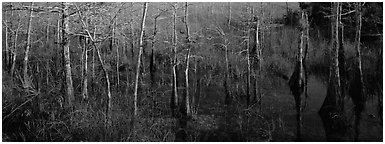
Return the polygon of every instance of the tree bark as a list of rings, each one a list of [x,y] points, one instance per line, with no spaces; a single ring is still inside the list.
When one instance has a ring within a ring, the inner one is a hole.
[[[340,11],[340,3],[336,2],[335,5],[335,10],[336,18],[334,22],[334,39],[333,43],[334,47],[333,54],[333,61],[332,66],[334,70],[333,72],[335,77],[336,83],[337,103],[340,110],[341,110],[341,105],[339,104],[343,103],[343,100],[341,94],[341,86],[339,64],[340,66],[339,60],[339,56],[340,44],[339,37],[340,33],[339,31],[340,15],[339,17]]]
[[[95,60],[96,50],[94,46],[93,50],[92,59],[92,82],[91,87],[93,94],[95,91]],[[96,37],[96,25],[94,25],[93,36],[89,36],[93,38],[91,39],[95,39]]]
[[[50,69],[50,63],[49,65],[50,60],[47,60],[46,65],[46,89],[49,85],[49,75],[51,70]],[[47,24],[46,29],[46,38],[45,45],[48,46],[49,44],[49,27]]]
[[[338,40],[339,48],[338,53],[339,68],[340,82],[340,89],[341,97],[339,103],[342,112],[344,112],[344,100],[345,96],[346,80],[345,57],[344,50],[343,37],[344,39],[343,33],[344,27],[342,21],[341,23],[342,17],[341,18],[342,8],[342,2],[338,7],[338,19],[339,31]]]
[[[131,61],[134,62],[134,37],[133,22],[133,15],[132,13],[134,12],[130,12],[130,25],[129,23],[130,29],[130,36],[131,42],[130,40],[131,52]],[[131,79],[132,77],[130,71],[128,71],[128,75],[130,76],[130,80],[133,80]],[[131,2],[130,5],[131,8],[133,8],[133,2]]]
[[[255,56],[256,54],[256,59],[254,59],[255,67],[258,67],[258,76],[256,76],[255,81],[255,95],[258,95],[259,97],[258,101],[260,110],[261,110],[262,101],[261,84],[260,85],[261,77],[261,70],[262,66],[261,57],[261,52],[259,40],[259,30],[260,22],[258,19],[255,31],[255,45],[256,49]],[[256,97],[253,99],[256,100]],[[256,64],[257,63],[259,64]]]
[[[191,116],[190,98],[189,89],[190,89],[189,84],[189,74],[190,56],[190,49],[191,51],[190,43],[190,39],[188,21],[188,4],[186,1],[185,6],[185,13],[184,20],[186,32],[186,40],[187,48],[186,61],[185,78],[185,95],[183,103],[184,106],[181,107],[184,107],[186,112],[187,116]]]
[[[251,57],[251,49],[250,51],[251,37],[250,35],[251,31],[251,25],[249,25],[248,29],[247,38],[248,36],[247,47],[247,86],[246,90],[247,88],[246,101],[246,105],[248,108],[250,104],[251,90],[251,59],[250,61]],[[250,23],[252,20],[252,18],[250,18],[249,21]]]
[[[28,72],[28,63],[29,53],[31,45],[31,37],[32,21],[32,16],[33,12],[34,11],[30,10],[29,17],[29,19],[27,31],[27,44],[25,49],[23,65],[23,81],[24,79],[23,87],[26,88],[31,87],[31,83],[30,85],[31,80],[29,79]],[[31,3],[31,7],[33,7],[34,3],[32,1]]]
[[[47,25],[46,28],[46,43],[44,44],[48,45],[49,41],[49,27],[51,26]]]
[[[173,7],[173,52],[174,58],[172,62],[172,92],[170,105],[172,112],[173,116],[176,116],[176,112],[178,105],[178,100],[177,83],[176,69],[177,65],[177,52],[176,54],[177,48],[177,41],[176,24],[176,16],[177,18],[176,7],[178,5],[174,4]]]
[[[225,61],[226,65],[225,80],[224,86],[225,90],[225,105],[227,106],[231,104],[232,100],[230,92],[229,83],[229,66],[228,51],[228,47],[227,42],[228,44],[228,40],[226,37],[225,42]]]
[[[60,59],[59,57],[62,46],[61,41],[62,43],[60,32],[60,21],[62,20],[58,19],[57,23],[57,27],[56,32],[57,30],[56,41],[57,47],[55,51],[55,58],[56,56],[55,63],[55,69],[59,69],[60,65],[59,67],[60,63]],[[61,16],[59,12],[59,17]]]
[[[84,62],[83,62],[84,64],[84,78],[83,82],[82,95],[83,99],[86,100],[88,99],[88,55],[87,44],[88,38],[86,38],[84,42],[84,48],[83,46],[84,52],[84,60],[83,58]]]
[[[114,23],[112,33],[112,47],[114,47],[115,45],[116,49],[116,64],[117,80],[117,91],[119,92],[120,77],[119,72],[119,48],[120,47],[116,46],[115,32],[116,26],[116,20],[114,20]]]
[[[17,43],[18,35],[20,27],[20,21],[18,20],[17,28],[15,32],[14,42],[13,43],[12,58],[12,64],[10,73],[12,77],[13,76],[14,76],[15,67],[16,63],[17,53]],[[18,15],[19,17],[19,14]]]
[[[143,6],[143,12],[141,26],[141,30],[139,44],[139,52],[137,65],[136,74],[135,83],[134,100],[134,116],[137,116],[138,112],[138,84],[140,71],[141,59],[142,54],[143,50],[143,40],[144,34],[145,22],[147,11],[147,2],[145,2]]]
[[[62,28],[63,39],[62,37],[63,50],[65,66],[66,82],[67,104],[67,107],[72,108],[72,107],[74,100],[74,92],[72,78],[71,70],[71,66],[70,51],[69,36],[68,32],[70,31],[69,24],[69,3],[65,2],[67,3],[62,3],[63,7],[62,23],[63,29]]]

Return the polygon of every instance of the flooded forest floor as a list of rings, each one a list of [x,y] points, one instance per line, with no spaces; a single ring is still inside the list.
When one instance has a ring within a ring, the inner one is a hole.
[[[223,106],[224,97],[224,93],[221,88],[214,86],[204,88],[203,101],[200,102],[200,108],[197,115],[189,124],[190,132],[190,138],[186,141],[279,141],[296,141],[296,113],[294,107],[294,99],[287,84],[284,80],[277,79],[272,81],[273,86],[264,91],[262,106],[260,112],[258,104],[254,104],[248,109],[245,108],[242,96],[239,101],[231,107],[227,107]],[[302,141],[327,141],[322,121],[318,113],[326,96],[327,87],[325,82],[315,76],[310,76],[308,86],[309,97],[307,100],[307,106],[303,113]],[[377,102],[374,100],[369,100],[366,105],[366,109],[362,114],[362,120],[360,126],[360,141],[382,141],[382,120],[377,111]],[[351,123],[349,129],[353,133],[353,121],[354,123],[353,106],[350,97],[346,96],[345,103],[347,119]],[[349,133],[348,136],[353,135]]]

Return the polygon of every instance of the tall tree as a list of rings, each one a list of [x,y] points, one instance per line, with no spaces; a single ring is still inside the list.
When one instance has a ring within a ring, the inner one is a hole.
[[[120,77],[119,72],[119,46],[116,45],[116,33],[115,35],[116,27],[116,20],[113,20],[112,37],[112,47],[116,47],[116,71],[117,75],[116,73],[117,79],[117,90],[119,90]],[[120,12],[120,9],[119,10]]]
[[[339,14],[340,8],[339,10],[340,3],[334,2],[332,5],[332,15],[331,19],[332,31],[332,38],[330,52],[331,58],[331,62],[329,70],[330,70],[328,84],[327,93],[324,101],[319,112],[319,114],[323,122],[325,130],[326,138],[329,141],[346,141],[346,130],[347,132],[346,117],[341,108],[341,101],[343,101],[341,94],[341,87],[339,67],[339,60],[338,56],[339,52],[339,33],[340,35],[339,28]]]
[[[11,52],[12,54],[12,64],[10,72],[11,76],[15,75],[14,74],[15,69],[16,65],[17,51],[18,43],[17,43],[19,31],[21,27],[20,24],[20,19],[18,18],[16,31],[15,31],[13,44],[13,48]],[[19,13],[17,13],[17,17],[19,17]]]
[[[157,29],[157,20],[161,15],[163,13],[159,12],[154,18],[154,24],[152,40],[151,44],[151,48],[150,63],[150,74],[151,84],[153,88],[155,84],[155,77],[154,79],[155,75],[156,67],[155,62],[154,45],[156,41]]]
[[[8,26],[5,26],[5,56],[4,54],[5,58],[5,62],[3,63],[4,65],[2,66],[6,68],[6,70],[10,70],[8,69],[9,67],[8,68],[9,60],[9,44],[8,39],[9,35],[8,37],[9,30]],[[7,23],[7,21],[3,22],[6,23]]]
[[[95,33],[97,33],[97,31],[95,28],[94,31],[94,35],[92,36],[88,29],[87,24],[84,22],[83,17],[80,12],[80,11],[79,7],[75,4],[79,18],[82,24],[82,27],[85,31],[88,37],[91,41],[94,51],[96,50],[96,51],[98,58],[99,61],[102,67],[102,70],[104,74],[106,80],[107,92],[107,96],[106,109],[105,114],[106,112],[105,119],[105,127],[107,131],[109,127],[112,104],[111,87],[111,86],[109,77],[107,69],[105,64],[102,58],[101,53],[97,46],[96,45],[96,39],[95,41],[96,36]],[[108,134],[104,135],[107,136],[107,135]]]
[[[82,96],[84,100],[87,100],[88,98],[88,55],[87,44],[88,38],[85,38],[83,43],[84,59],[83,58],[84,67],[82,69],[84,68],[84,77],[83,81]]]
[[[176,28],[177,8],[177,4],[173,4],[172,6],[173,8],[173,50],[172,52],[174,57],[172,61],[172,92],[170,105],[172,112],[173,116],[176,116],[176,110],[178,106],[178,99],[177,82],[177,77],[176,73],[177,65],[177,37]]]
[[[186,44],[187,48],[186,61],[185,78],[185,96],[181,99],[183,99],[183,102],[180,104],[182,105],[181,108],[183,109],[183,113],[186,113],[188,117],[189,116],[191,115],[190,99],[189,88],[190,90],[189,83],[189,75],[190,57],[190,49],[191,51],[190,38],[188,22],[188,4],[186,1],[185,5],[184,14],[184,21],[186,32]]]
[[[144,30],[145,26],[145,22],[147,11],[147,2],[145,2],[143,6],[143,12],[141,26],[140,32],[139,47],[139,51],[137,65],[135,81],[134,99],[134,116],[137,116],[138,112],[138,84],[140,71],[141,59],[143,51]]]
[[[344,112],[344,103],[346,84],[346,76],[345,59],[344,40],[344,25],[342,22],[342,14],[341,16],[342,10],[342,2],[338,7],[338,26],[339,24],[338,31],[339,31],[338,38],[338,49],[339,47],[338,54],[339,67],[340,83],[340,87],[341,97],[339,103],[342,112]]]
[[[27,30],[27,38],[26,40],[27,42],[24,55],[23,68],[23,82],[24,80],[23,87],[26,88],[31,87],[31,80],[29,79],[28,72],[28,63],[29,53],[31,45],[31,38],[32,20],[33,10],[31,9],[29,12],[29,20]],[[31,4],[31,8],[33,7],[34,3],[32,1]]]
[[[71,5],[67,2],[63,2],[62,5],[63,9],[62,20],[62,39],[63,51],[65,67],[66,83],[67,102],[67,106],[71,108],[74,100],[74,91],[72,79],[71,68],[70,48],[70,46],[69,39],[70,41],[69,34],[70,30],[69,23],[69,5]]]
[[[251,49],[250,47],[252,42],[251,41],[252,38],[250,34],[252,30],[251,31],[251,26],[252,25],[248,24],[247,35],[247,88],[246,86],[247,91],[246,98],[246,105],[248,108],[250,104],[251,90]],[[249,17],[248,22],[251,23],[252,23],[252,17]],[[247,13],[249,9],[249,7],[248,6],[247,9]],[[250,12],[252,13],[252,9]]]
[[[360,2],[356,2],[355,5],[355,12],[356,10],[355,17],[356,29],[355,42],[354,47],[356,51],[356,66],[354,69],[353,81],[352,82],[349,89],[349,94],[352,98],[353,102],[355,105],[354,109],[355,115],[355,120],[354,131],[355,129],[354,139],[355,141],[359,141],[359,133],[360,135],[359,127],[361,118],[361,114],[365,106],[365,101],[366,95],[364,90],[364,86],[362,68],[362,64],[361,49],[360,44],[361,46],[361,38],[362,16],[362,5]]]

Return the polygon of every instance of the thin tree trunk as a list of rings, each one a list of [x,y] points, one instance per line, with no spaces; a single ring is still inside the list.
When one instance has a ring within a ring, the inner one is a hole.
[[[155,75],[156,66],[155,65],[155,60],[154,49],[154,45],[156,40],[157,28],[157,19],[160,15],[161,14],[157,15],[154,19],[154,26],[153,39],[151,45],[151,50],[150,65],[150,71],[151,83],[152,87],[154,87],[155,81],[154,79]]]
[[[225,80],[224,86],[225,88],[225,104],[226,106],[230,105],[232,100],[231,98],[229,84],[229,66],[228,51],[228,47],[227,43],[228,39],[226,37],[225,42],[226,46],[225,47],[225,61],[226,65]]]
[[[92,37],[88,29],[86,24],[83,20],[83,18],[81,14],[77,5],[75,4],[76,7],[78,11],[78,15],[82,23],[83,29],[85,29],[86,32],[88,36],[91,40],[94,50],[94,51],[96,50],[98,57],[98,59],[102,67],[102,70],[104,74],[106,80],[107,90],[107,102],[105,120],[105,127],[107,132],[108,132],[110,119],[111,115],[112,101],[111,90],[111,86],[107,69],[106,68],[105,64],[103,61],[100,50],[97,47],[95,43],[95,33],[97,32],[95,28],[94,35],[94,37]],[[106,139],[108,134],[106,132],[105,139]]]
[[[339,103],[342,112],[344,112],[344,103],[346,83],[346,77],[345,62],[345,58],[343,40],[344,36],[343,35],[343,28],[344,30],[343,23],[341,22],[342,4],[340,4],[338,8],[338,23],[340,27],[339,28],[338,42],[339,46],[338,57],[339,65],[340,83],[340,87],[341,97]]]
[[[262,100],[261,83],[260,85],[261,79],[261,70],[262,66],[261,57],[261,52],[259,38],[259,33],[260,21],[258,20],[255,34],[256,44],[256,60],[258,63],[258,75],[256,79],[255,80],[255,86],[256,92],[255,92],[259,97],[258,101],[259,105],[259,109],[261,110],[262,104]]]
[[[173,52],[174,58],[172,64],[172,90],[173,88],[172,93],[170,106],[174,117],[175,115],[176,117],[176,110],[178,106],[178,100],[177,83],[176,69],[177,65],[177,52],[176,54],[177,48],[177,42],[176,25],[176,19],[177,15],[176,10],[176,4],[174,4],[173,7]]]
[[[251,26],[249,24],[247,36],[248,37],[247,46],[247,90],[246,105],[248,108],[250,104],[251,88],[251,69],[250,52],[251,52],[250,47],[251,39],[250,34],[251,30]],[[252,20],[250,17],[249,22],[253,21]]]
[[[226,106],[230,105],[232,100],[231,99],[229,84],[229,68],[228,51],[228,40],[226,37],[225,42],[225,61],[226,65],[225,80],[224,84],[225,92],[225,104]],[[228,26],[230,33],[229,31],[230,35],[232,30],[231,27],[231,2],[228,2],[229,10],[228,15],[229,15]]]
[[[46,30],[46,46],[49,42],[49,27],[51,26],[47,25]]]
[[[141,59],[142,54],[143,50],[143,40],[144,34],[145,22],[147,11],[147,2],[145,2],[143,6],[143,13],[141,25],[141,29],[139,45],[139,51],[137,67],[136,72],[135,84],[134,99],[134,116],[137,116],[138,112],[138,84],[140,71]]]
[[[131,11],[130,16],[130,26],[129,24],[130,28],[130,36],[131,42],[130,40],[131,50],[131,60],[133,64],[135,60],[134,59],[134,37],[133,22],[133,15]],[[129,3],[131,4],[131,8],[133,8],[133,2]],[[130,79],[131,78],[131,74],[133,73],[128,74],[130,75]],[[132,68],[133,70],[135,69],[133,68]]]
[[[10,74],[11,72],[11,76],[14,76],[15,67],[16,63],[17,53],[17,43],[18,35],[20,27],[20,21],[18,21],[18,25],[16,30],[13,44],[12,59],[12,64]],[[18,15],[19,17],[19,14]]]
[[[10,28],[6,27],[5,28],[5,60],[4,64],[3,62],[4,66],[2,66],[6,68],[6,70],[10,70],[8,69],[9,67],[9,52],[8,37],[8,32],[9,34],[8,29]]]
[[[334,41],[334,45],[333,47],[335,48],[333,54],[334,54],[333,58],[333,62],[332,66],[333,66],[334,70],[333,72],[335,77],[334,77],[337,82],[336,81],[337,95],[337,103],[340,110],[341,110],[342,106],[343,100],[341,94],[341,84],[340,77],[339,64],[340,66],[339,59],[339,49],[340,51],[339,37],[340,33],[339,32],[339,27],[340,19],[339,15],[340,11],[339,7],[340,3],[336,2],[335,7],[336,11],[335,9],[336,18],[334,22]]]
[[[116,49],[116,64],[117,80],[117,91],[119,91],[120,77],[119,72],[118,68],[119,70],[119,47],[116,45],[115,44],[116,42],[115,37],[116,21],[115,19],[112,32],[113,37],[112,35],[112,44],[113,48],[115,45]]]
[[[330,52],[331,57],[331,61],[328,86],[327,93],[324,101],[319,113],[323,122],[325,130],[326,138],[329,141],[342,141],[340,140],[346,141],[345,138],[347,137],[342,137],[339,135],[345,134],[340,132],[348,130],[346,124],[345,126],[346,120],[345,122],[346,117],[341,110],[340,101],[341,101],[340,84],[338,53],[339,49],[339,20],[339,3],[336,2],[332,4],[332,13],[335,17],[331,17],[332,33],[332,39],[331,44],[332,44]],[[336,137],[337,134],[340,137]]]
[[[68,18],[69,12],[69,3],[65,2],[67,3],[62,3],[63,5],[63,14],[62,18],[63,26],[62,32],[63,36],[62,42],[63,46],[63,50],[66,73],[66,77],[67,99],[67,106],[71,109],[74,101],[74,92],[72,79],[71,68],[70,50],[69,39],[70,41],[68,32],[70,31],[69,24],[69,16]]]
[[[82,50],[81,59],[81,82],[83,82],[84,78],[84,54],[86,53],[86,49],[82,46],[82,38],[79,38],[78,44],[78,48]]]
[[[88,38],[86,38],[84,42],[84,46],[83,48],[85,53],[84,54],[84,60],[83,58],[84,62],[83,61],[84,65],[84,78],[83,82],[82,95],[83,99],[86,100],[88,99],[88,62],[87,64],[88,60],[88,56],[87,45]]]
[[[57,47],[55,51],[55,58],[56,56],[55,63],[55,69],[59,70],[60,61],[59,54],[61,50],[62,47],[60,33],[60,19],[58,19],[57,23],[57,27],[56,32],[57,30],[56,41]],[[59,12],[59,16],[60,18],[60,14]]]
[[[96,50],[97,49],[93,48],[92,63],[92,81],[91,88],[93,93],[95,93],[95,60]],[[92,38],[95,39],[96,37],[96,25],[94,25],[94,27],[93,34],[94,34]]]
[[[49,76],[51,72],[50,63],[49,64],[50,60],[47,60],[46,65],[46,88],[48,88],[50,79],[49,80]]]
[[[269,12],[269,38],[270,42],[269,40],[269,45],[273,52],[274,54],[276,50],[274,46],[273,45],[273,36],[272,32],[273,34],[272,28],[272,24],[273,24],[271,11],[270,9]],[[273,7],[271,6],[274,6],[270,3],[268,3],[271,10],[272,8],[273,10]]]
[[[188,23],[188,4],[186,1],[185,6],[185,14],[184,18],[186,33],[187,52],[186,59],[185,79],[186,83],[185,84],[185,96],[183,104],[185,108],[187,116],[190,116],[191,114],[190,102],[189,85],[189,74],[190,56],[190,49],[191,51],[190,43],[190,39]]]
[[[357,100],[353,100],[358,102],[354,102],[356,106],[355,107],[355,127],[354,125],[355,132],[354,139],[355,141],[359,141],[359,135],[360,133],[359,128],[361,117],[361,113],[364,106],[363,105],[365,96],[364,89],[363,77],[362,68],[362,62],[360,46],[361,44],[360,40],[361,36],[362,18],[362,4],[359,2],[358,1],[355,5],[356,13],[356,30],[355,45],[357,60],[357,65],[358,69],[357,70],[355,70],[359,72],[354,76],[357,77],[358,77],[359,81],[357,82],[358,94],[356,94],[356,95],[361,98],[352,98],[355,99],[359,99]]]
[[[46,65],[46,87],[50,86],[49,85],[49,75],[51,70],[50,69],[49,61],[51,60],[47,60]],[[46,40],[45,45],[48,46],[49,42],[49,27],[47,24],[46,31]]]
[[[262,68],[262,48],[263,44],[262,44],[264,40],[263,24],[263,17],[264,15],[262,6],[262,2],[261,1],[260,9],[260,13],[261,17],[258,21],[258,32],[257,30],[256,34],[258,37],[256,40],[257,40],[257,48],[258,68],[258,79],[260,83],[258,89],[259,87],[259,108],[261,111],[262,105],[262,78],[261,74]],[[261,40],[259,40],[259,33],[259,29],[261,29]]]
[[[32,16],[33,12],[34,11],[30,10],[29,17],[29,19],[27,31],[27,44],[25,49],[23,65],[23,78],[24,82],[23,85],[24,88],[31,87],[30,82],[32,81],[29,79],[28,72],[28,63],[29,53],[31,45],[31,37],[32,21]],[[33,7],[34,3],[32,1],[31,3],[31,7]]]

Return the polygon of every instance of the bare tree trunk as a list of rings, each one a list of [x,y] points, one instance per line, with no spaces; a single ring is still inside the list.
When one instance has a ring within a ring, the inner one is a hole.
[[[138,95],[137,97],[138,91],[138,84],[140,71],[141,59],[142,54],[143,50],[143,40],[144,34],[145,22],[147,11],[147,2],[145,2],[143,6],[143,13],[141,25],[141,29],[139,45],[139,51],[137,67],[136,72],[135,84],[134,99],[134,116],[137,116],[138,110],[138,103],[137,105],[138,99]]]
[[[340,83],[340,87],[341,97],[339,103],[342,112],[344,112],[344,100],[345,96],[346,80],[345,60],[344,48],[343,39],[344,38],[343,33],[343,23],[341,22],[342,4],[343,3],[341,3],[338,8],[338,17],[339,33],[338,37],[339,51],[338,55],[339,67]]]
[[[338,56],[339,52],[339,15],[339,7],[340,3],[334,2],[332,8],[332,15],[335,16],[331,18],[332,32],[332,44],[330,52],[331,57],[331,61],[328,86],[327,94],[319,113],[323,122],[325,130],[326,138],[329,141],[346,141],[346,132],[341,132],[347,130],[346,121],[346,117],[341,110],[341,105],[340,105],[343,100],[341,96],[341,88],[339,68],[339,60]]]
[[[25,49],[23,65],[23,81],[24,79],[23,87],[26,88],[31,87],[31,83],[30,85],[31,80],[29,79],[28,72],[28,61],[29,53],[31,45],[31,37],[32,21],[32,16],[33,12],[34,11],[30,10],[29,17],[29,19],[27,31],[27,44]],[[31,7],[33,7],[34,3],[32,1],[31,3]]]
[[[84,78],[84,56],[86,52],[85,46],[84,48],[82,45],[82,39],[84,39],[80,37],[79,40],[78,44],[78,48],[82,50],[81,59],[81,82],[83,82]]]
[[[155,63],[154,46],[155,42],[156,42],[157,26],[157,19],[160,15],[160,12],[154,19],[154,24],[153,39],[151,43],[151,48],[150,65],[150,71],[151,83],[152,87],[154,87],[155,81],[154,76],[155,78],[155,72],[156,68]]]
[[[177,83],[176,69],[177,65],[177,52],[176,54],[177,48],[177,42],[176,25],[176,19],[177,15],[176,10],[177,9],[176,6],[178,5],[174,4],[173,7],[173,52],[174,58],[172,64],[172,90],[173,88],[172,93],[170,106],[174,117],[175,115],[176,117],[176,110],[178,106],[178,100]]]
[[[116,24],[116,20],[114,20],[114,23],[112,33],[112,46],[115,46],[116,48],[116,64],[117,80],[117,91],[119,92],[120,77],[119,72],[119,48],[116,44],[115,35]]]
[[[338,103],[339,107],[341,111],[341,104],[343,103],[343,99],[341,99],[341,86],[339,64],[340,66],[339,59],[339,52],[340,48],[339,39],[339,34],[340,36],[339,30],[340,16],[339,18],[340,11],[339,6],[340,8],[340,3],[337,2],[335,5],[335,9],[336,18],[334,22],[334,36],[333,34],[334,40],[333,47],[335,48],[333,52],[333,63],[332,65],[334,69],[333,74],[334,72],[335,79],[337,82],[336,81],[337,95],[337,105]]]
[[[98,57],[98,59],[102,67],[103,72],[106,80],[107,90],[107,102],[105,120],[105,127],[107,132],[108,132],[110,119],[111,115],[112,101],[111,90],[111,86],[107,69],[106,68],[105,64],[103,61],[100,50],[97,47],[95,43],[95,33],[97,32],[95,28],[94,35],[93,37],[92,37],[88,29],[86,24],[83,20],[83,18],[81,14],[77,5],[75,3],[75,5],[77,9],[78,15],[82,23],[83,28],[91,40],[94,50],[94,51],[96,50]],[[107,138],[107,134],[106,132],[105,139]]]
[[[8,30],[9,29],[6,25],[5,30],[5,60],[4,64],[3,62],[4,66],[2,66],[6,68],[6,70],[10,70],[8,69],[9,67],[9,52],[8,37],[9,37],[8,34],[9,33]]]
[[[86,38],[84,42],[84,57],[83,61],[84,59],[84,78],[83,82],[82,95],[83,99],[86,100],[88,99],[88,55],[87,44],[88,38]]]
[[[225,42],[226,46],[225,47],[225,61],[226,65],[225,80],[224,86],[225,88],[225,105],[227,106],[231,104],[232,99],[230,94],[229,81],[229,66],[228,51],[228,47],[227,42],[228,44],[228,40],[226,37]]]
[[[185,13],[184,20],[186,32],[186,36],[187,50],[186,61],[185,78],[185,95],[184,99],[183,104],[182,104],[186,111],[187,116],[191,116],[190,98],[189,89],[190,89],[189,84],[189,74],[190,56],[190,49],[191,51],[190,43],[190,39],[188,23],[188,4],[186,1],[185,6]]]
[[[58,70],[60,66],[58,65],[60,65],[60,61],[59,54],[61,50],[62,46],[61,41],[62,43],[60,32],[60,21],[62,20],[58,19],[57,24],[57,26],[56,33],[57,31],[56,40],[57,47],[55,51],[55,58],[56,56],[55,63],[55,69],[57,69]],[[59,16],[60,18],[60,14],[59,12]]]
[[[46,46],[49,42],[49,27],[51,26],[47,25],[46,28]]]
[[[356,67],[354,78],[352,79],[356,79],[351,83],[353,83],[351,87],[350,94],[352,98],[355,105],[354,109],[355,113],[355,123],[354,127],[355,131],[354,139],[355,141],[359,141],[359,137],[360,133],[359,127],[360,123],[362,110],[364,109],[365,105],[365,99],[366,95],[365,95],[363,79],[362,66],[361,50],[360,46],[361,44],[360,40],[361,36],[362,18],[362,5],[360,2],[356,2],[358,3],[355,3],[356,17],[356,30],[355,45],[357,60],[356,59],[357,65],[357,69]]]
[[[255,87],[254,87],[256,91],[255,90],[255,95],[258,95],[259,97],[258,101],[260,110],[261,110],[262,101],[261,84],[259,84],[261,80],[261,67],[262,69],[261,62],[261,52],[259,40],[259,30],[260,22],[258,19],[255,32],[255,44],[256,50],[255,55],[256,53],[256,58],[254,63],[257,63],[258,61],[258,65],[255,64],[255,66],[258,66],[258,76],[256,76],[255,81]],[[256,100],[256,97],[253,99]]]
[[[49,84],[49,80],[50,68],[49,61],[51,60],[47,60],[46,65],[46,88]],[[47,25],[46,30],[46,40],[45,45],[48,46],[49,42],[49,25]]]
[[[12,63],[11,70],[10,72],[12,77],[14,74],[15,69],[17,54],[17,42],[19,30],[20,22],[18,22],[18,26],[15,33],[15,36],[13,44],[14,46],[13,45],[12,56],[13,54],[12,59]]]
[[[250,35],[251,31],[251,26],[250,24],[248,28],[247,32],[248,31],[247,35],[248,39],[247,44],[247,88],[246,101],[246,105],[248,108],[250,104],[251,88],[251,62],[250,57],[251,59],[250,55],[251,51],[250,49],[251,37]],[[250,23],[252,20],[252,18],[250,18],[249,21]]]
[[[67,100],[67,105],[71,109],[74,101],[74,92],[72,79],[71,68],[70,50],[69,39],[70,41],[68,32],[70,31],[69,24],[69,16],[68,18],[69,12],[69,3],[62,3],[63,7],[63,11],[62,22],[63,27],[62,31],[63,37],[62,41],[63,47],[64,60],[65,64],[66,74]]]
[[[92,59],[92,79],[91,88],[93,93],[95,93],[95,60],[96,50],[97,49],[93,48]],[[93,36],[91,36],[93,40],[94,39],[96,38],[96,25],[94,25]]]
[[[131,50],[131,60],[132,62],[136,61],[134,59],[134,37],[133,22],[133,15],[132,13],[134,12],[131,12],[130,15],[130,26],[129,24],[130,28],[130,36],[131,42],[130,40]],[[131,1],[130,6],[133,7],[133,2],[132,3]],[[128,74],[130,75],[130,79],[131,78],[131,74],[133,73]],[[135,69],[133,68],[132,68],[133,70]]]
[[[294,97],[295,101],[295,105],[297,122],[297,140],[301,141],[301,136],[302,118],[302,114],[301,114],[303,109],[302,100],[302,95],[304,91],[305,83],[306,78],[304,65],[305,57],[304,51],[305,41],[305,30],[307,26],[306,23],[306,14],[305,10],[302,10],[301,15],[301,34],[299,42],[298,50],[298,54],[295,69],[293,73],[290,78],[289,83],[290,89]]]

